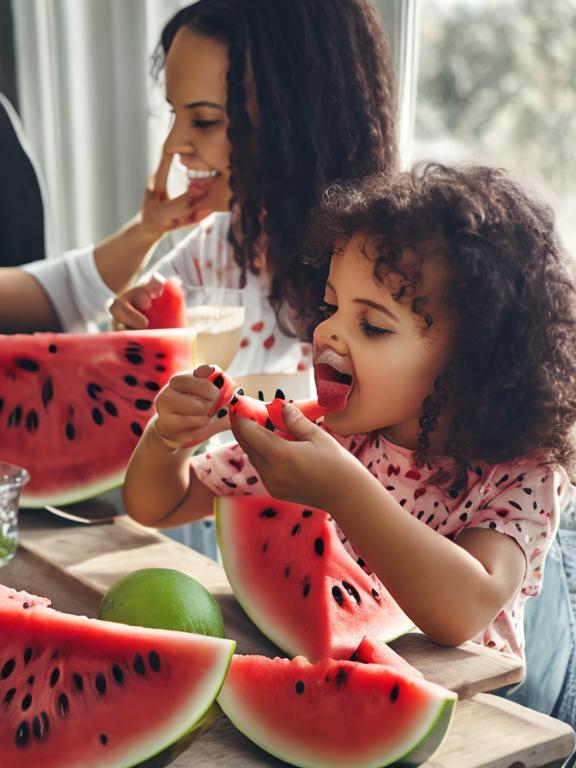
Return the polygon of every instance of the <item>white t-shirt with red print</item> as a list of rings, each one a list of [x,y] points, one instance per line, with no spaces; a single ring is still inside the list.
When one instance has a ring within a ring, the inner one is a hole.
[[[262,373],[294,373],[307,370],[311,365],[310,345],[300,343],[297,339],[289,337],[279,328],[275,314],[268,300],[270,285],[269,278],[263,270],[258,276],[247,271],[244,292],[245,319],[238,352],[227,371],[234,377]],[[214,213],[205,219],[168,254],[156,263],[153,270],[167,276],[178,276],[185,286],[212,285],[229,288],[239,288],[241,272],[233,257],[232,249],[228,241],[230,222],[230,213]]]
[[[475,640],[481,644],[520,658],[524,658],[524,607],[527,599],[540,593],[546,555],[557,528],[560,514],[571,498],[572,488],[564,470],[527,458],[504,464],[489,465],[481,462],[469,468],[465,484],[459,488],[439,487],[428,481],[447,459],[440,459],[430,468],[415,467],[413,452],[395,445],[381,438],[371,441],[367,434],[338,439],[386,488],[406,512],[455,542],[462,532],[470,528],[493,529],[513,538],[524,553],[527,568],[521,586],[491,623]],[[266,494],[266,489],[244,453],[236,443],[216,448],[193,458],[193,467],[200,480],[217,496]],[[370,567],[354,549],[340,529],[340,537],[349,553],[370,574]]]

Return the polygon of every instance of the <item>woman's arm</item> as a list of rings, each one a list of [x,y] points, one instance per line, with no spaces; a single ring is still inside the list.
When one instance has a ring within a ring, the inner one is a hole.
[[[61,323],[49,296],[35,277],[19,268],[6,267],[0,269],[0,333],[28,332],[41,331],[62,331]]]

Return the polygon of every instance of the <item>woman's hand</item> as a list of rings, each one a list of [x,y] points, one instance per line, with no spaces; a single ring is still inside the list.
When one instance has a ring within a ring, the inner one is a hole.
[[[213,419],[213,412],[221,391],[211,382],[206,379],[214,370],[211,366],[202,365],[192,373],[185,372],[174,375],[154,400],[157,414],[154,420],[154,426],[157,433],[166,446],[174,450],[199,444],[215,434],[230,428],[229,417]]]
[[[174,155],[164,150],[157,171],[149,180],[141,210],[141,231],[153,241],[159,239],[164,233],[181,227],[196,224],[213,211],[203,203],[207,195],[206,191],[190,188],[183,194],[170,199],[167,194],[167,180]]]
[[[243,418],[231,416],[231,424],[235,437],[257,471],[271,496],[277,498],[315,506],[324,509],[330,508],[333,498],[342,498],[350,475],[365,471],[361,464],[330,435],[305,417],[294,407],[288,404],[283,407],[284,423],[296,441],[287,441],[253,422]]]

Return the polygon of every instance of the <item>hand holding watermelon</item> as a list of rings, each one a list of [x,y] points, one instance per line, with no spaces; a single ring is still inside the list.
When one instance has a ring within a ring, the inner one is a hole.
[[[132,329],[186,327],[185,300],[180,280],[174,277],[166,279],[161,274],[154,274],[148,281],[129,289],[118,296],[110,306],[110,311],[116,323],[121,326]]]

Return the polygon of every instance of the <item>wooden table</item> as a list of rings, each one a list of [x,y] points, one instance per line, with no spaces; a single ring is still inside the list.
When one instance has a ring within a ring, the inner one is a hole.
[[[96,615],[102,594],[120,577],[133,570],[144,567],[171,567],[187,572],[206,586],[218,600],[224,616],[226,636],[237,640],[237,652],[275,655],[279,652],[255,627],[236,602],[222,568],[212,560],[126,518],[118,518],[111,524],[96,526],[71,525],[39,512],[22,512],[20,523],[20,547],[14,560],[1,571],[1,583],[51,598],[55,609],[91,616]],[[424,768],[550,768],[561,765],[573,748],[573,731],[565,724],[485,692],[519,681],[523,671],[517,662],[473,643],[466,643],[456,649],[438,646],[419,633],[412,633],[392,643],[393,647],[428,678],[458,692],[460,700],[447,739]],[[260,750],[243,737],[223,715],[210,729],[196,740],[191,747],[171,764],[176,768],[206,768],[218,765],[227,768],[248,768],[285,765]]]

